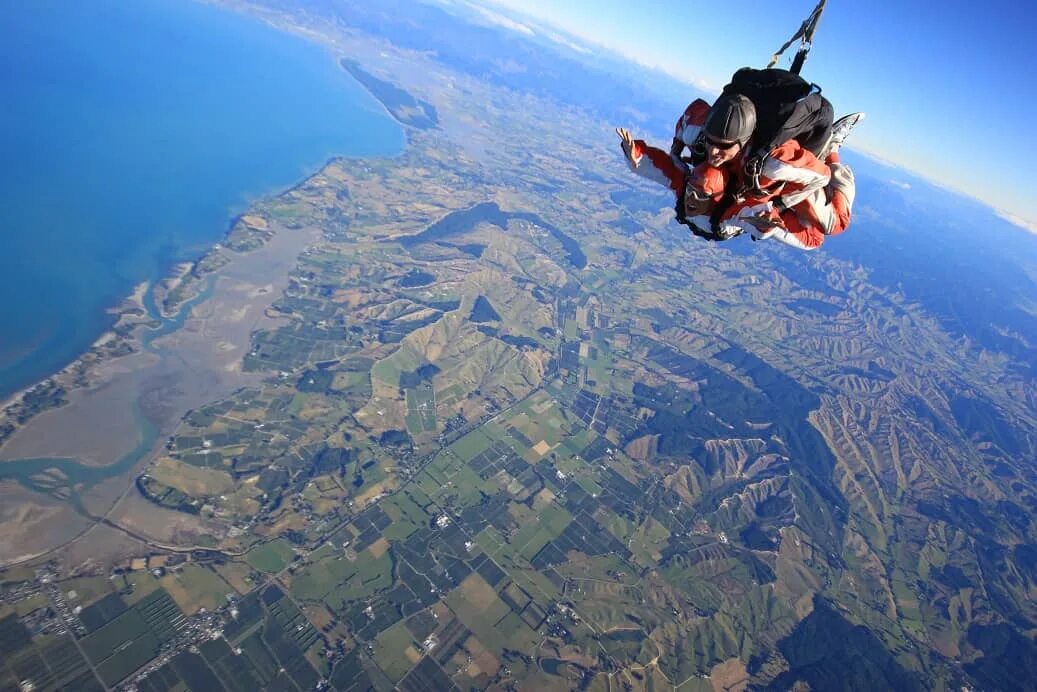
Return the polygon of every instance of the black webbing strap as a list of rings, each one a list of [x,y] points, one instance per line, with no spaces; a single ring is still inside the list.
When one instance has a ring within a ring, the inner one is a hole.
[[[800,40],[801,44],[789,70],[798,75],[809,52],[817,26],[826,4],[827,0],[819,0],[818,4],[792,37],[773,55],[767,67],[771,68],[775,65],[780,57],[795,41]]]

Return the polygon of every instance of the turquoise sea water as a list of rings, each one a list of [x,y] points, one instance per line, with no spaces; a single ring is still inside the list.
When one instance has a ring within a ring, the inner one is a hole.
[[[245,16],[186,0],[37,0],[0,3],[0,313],[0,398],[55,371],[84,351],[111,323],[105,311],[142,281],[158,278],[176,262],[193,257],[222,237],[232,216],[245,210],[250,199],[289,187],[332,157],[396,155],[405,143],[401,129],[325,50]]]

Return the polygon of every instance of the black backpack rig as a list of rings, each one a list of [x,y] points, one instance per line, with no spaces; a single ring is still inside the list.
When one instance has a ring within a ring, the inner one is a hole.
[[[827,0],[821,0],[793,36],[772,57],[767,67],[762,69],[744,67],[735,72],[722,92],[744,95],[752,101],[756,111],[757,125],[748,145],[743,181],[732,175],[724,194],[710,216],[710,232],[703,231],[688,220],[684,214],[684,189],[677,198],[677,221],[690,227],[695,234],[711,240],[725,240],[732,236],[721,231],[720,221],[725,212],[737,201],[747,196],[764,194],[759,182],[764,163],[772,150],[790,139],[795,139],[805,148],[819,156],[830,138],[834,117],[833,105],[822,95],[820,87],[805,80],[799,73],[810,50],[812,38]],[[798,38],[802,43],[789,70],[773,67],[782,53]],[[701,132],[691,148],[690,164],[694,166],[705,160],[704,136]]]

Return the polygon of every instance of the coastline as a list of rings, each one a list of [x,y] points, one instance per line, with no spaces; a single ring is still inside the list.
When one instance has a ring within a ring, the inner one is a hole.
[[[115,316],[113,322],[97,336],[91,346],[63,367],[30,385],[16,391],[0,402],[0,453],[14,434],[41,413],[61,407],[68,403],[65,395],[96,383],[96,370],[109,361],[141,351],[149,328],[158,329],[163,322],[182,318],[181,309],[200,295],[199,283],[231,261],[225,250],[238,254],[261,248],[275,235],[268,225],[256,224],[258,205],[269,203],[303,188],[308,182],[336,161],[366,158],[341,155],[329,155],[320,164],[287,187],[261,194],[248,201],[245,211],[231,216],[221,238],[193,258],[177,261],[161,276],[152,280],[140,282],[127,296],[104,311]],[[181,290],[176,302],[170,306],[160,303],[156,292],[161,284],[172,287],[160,294],[167,299],[174,290]],[[61,392],[48,403],[27,402],[27,397],[57,391]],[[149,298],[154,303],[156,314],[152,315],[148,308]],[[386,157],[393,158],[400,156],[402,151]],[[0,466],[6,461],[0,457]]]
[[[104,522],[134,527],[146,517],[163,516],[156,540],[163,541],[163,532],[174,529],[190,534],[222,534],[218,525],[148,507],[146,513],[132,512],[123,516],[134,488],[131,478],[155,459],[169,435],[174,434],[186,413],[207,402],[222,399],[241,387],[261,386],[266,374],[242,371],[238,364],[256,329],[276,328],[284,320],[270,315],[267,308],[289,284],[299,254],[318,239],[315,228],[307,226],[295,231],[280,227],[273,240],[257,250],[236,256],[215,278],[200,300],[183,307],[185,320],[156,335],[154,331],[137,331],[156,340],[157,349],[141,349],[127,357],[103,361],[94,366],[94,385],[69,392],[69,405],[46,411],[26,423],[2,451],[6,461],[0,461],[0,487],[11,508],[30,506],[39,521],[19,522],[11,510],[0,512],[0,556],[28,553],[31,546],[47,545],[47,553],[67,539],[65,526]],[[40,511],[48,506],[61,510],[50,519]]]
[[[84,501],[88,515],[76,514],[69,502],[53,492],[34,488],[18,465],[25,461],[47,469],[48,459],[101,470],[116,466],[114,455],[98,454],[98,427],[90,428],[88,450],[66,440],[50,443],[65,453],[18,453],[27,448],[39,448],[44,437],[77,439],[68,422],[89,428],[91,409],[111,418],[119,418],[118,407],[126,404],[129,390],[138,393],[137,404],[159,407],[143,414],[157,424],[156,434],[133,463],[132,474],[139,473],[144,462],[152,460],[166,438],[179,424],[180,415],[203,403],[227,394],[247,379],[258,381],[259,375],[240,371],[241,353],[249,347],[252,331],[279,318],[266,310],[245,328],[228,324],[226,280],[239,285],[245,280],[266,284],[251,296],[262,294],[272,302],[281,292],[267,282],[287,281],[300,251],[318,239],[309,225],[281,218],[273,207],[289,203],[293,192],[303,193],[328,167],[342,162],[401,158],[410,146],[408,128],[376,94],[341,66],[342,47],[326,41],[315,41],[400,130],[402,142],[391,153],[372,155],[328,154],[321,163],[307,168],[291,185],[276,187],[248,199],[242,212],[229,217],[221,238],[190,259],[178,259],[159,277],[138,283],[128,295],[106,310],[114,319],[81,354],[57,371],[12,394],[0,404],[0,470],[13,461],[14,468],[0,483],[11,497],[35,506],[59,504],[56,526],[82,522],[89,515],[94,526],[100,517],[122,523],[116,514],[134,485],[123,482],[127,471],[118,471],[101,483],[83,488],[66,479],[65,485]],[[296,248],[282,253],[279,271],[241,274],[240,268],[271,260],[245,257],[277,255],[277,247],[257,252],[282,235],[274,245]],[[214,354],[204,333],[214,328],[235,331],[237,338],[222,354]],[[185,394],[169,392],[181,384],[168,360],[192,362]],[[18,534],[50,535],[52,529],[19,527]],[[127,442],[124,430],[118,442],[108,442],[109,448]],[[53,552],[57,544],[52,544],[33,558]],[[277,22],[267,22],[283,32],[289,28]],[[197,382],[207,375],[212,381],[206,385]],[[165,384],[155,384],[156,377],[167,378]],[[89,527],[72,540],[91,532]],[[23,431],[14,445],[9,442]],[[215,292],[217,280],[223,288]]]
[[[304,179],[286,190],[265,194],[249,201],[247,210],[231,218],[221,239],[202,252],[193,260],[184,260],[177,262],[158,278],[141,282],[135,286],[127,296],[105,310],[107,314],[114,316],[111,324],[100,333],[87,349],[61,368],[34,383],[14,392],[0,403],[0,452],[14,434],[40,413],[64,406],[68,402],[64,395],[76,390],[88,387],[95,383],[96,371],[102,364],[141,351],[147,334],[140,329],[158,329],[163,321],[176,319],[184,303],[197,295],[185,295],[172,311],[158,310],[158,315],[151,315],[147,306],[148,299],[156,300],[155,291],[161,285],[183,287],[187,275],[224,248],[237,228],[239,220],[258,204],[274,199],[296,188],[315,174],[309,172]],[[26,398],[53,388],[62,389],[62,396],[49,403],[29,403]]]
[[[253,232],[243,232],[241,226],[248,225],[248,217],[256,206],[292,192],[337,159],[396,156],[406,147],[406,136],[401,133],[386,141],[388,153],[360,153],[355,156],[339,153],[353,148],[348,139],[337,143],[327,142],[323,152],[318,151],[279,180],[267,178],[274,183],[241,189],[236,199],[228,199],[227,212],[222,218],[207,226],[213,230],[210,237],[174,253],[172,258],[161,258],[156,271],[148,276],[144,294],[137,285],[107,306],[105,300],[90,309],[98,317],[94,327],[83,332],[81,343],[72,344],[65,356],[35,370],[27,369],[26,378],[11,382],[12,390],[0,391],[0,451],[13,431],[11,424],[19,427],[40,412],[65,405],[64,394],[90,384],[98,362],[111,360],[134,352],[146,331],[135,329],[150,321],[159,326],[160,321],[176,318],[181,305],[197,297],[204,290],[205,278],[225,262],[220,250],[238,239],[249,246],[258,247],[262,244]],[[340,75],[342,46],[319,33],[299,30],[280,21],[270,21],[246,3],[221,0],[202,0],[200,4],[218,7],[316,47],[322,61],[327,59],[330,70]],[[347,77],[367,98],[355,103],[358,109],[380,114],[385,107],[362,83]],[[29,352],[28,365],[36,358],[36,352]],[[119,296],[120,286],[110,295]],[[250,230],[261,233],[264,229],[258,227]],[[397,130],[402,129],[391,119]]]
[[[65,396],[68,392],[90,385],[90,374],[99,364],[137,351],[133,346],[137,328],[150,322],[144,302],[151,281],[142,281],[128,295],[104,312],[115,316],[113,322],[97,336],[88,349],[61,368],[34,383],[12,393],[0,403],[0,451],[14,433],[40,413],[60,407],[67,403]],[[29,397],[45,395],[48,391],[52,393],[50,401],[30,402]]]
[[[116,330],[121,324],[126,314],[132,314],[133,310],[146,311],[144,299],[151,282],[147,281],[142,281],[132,290],[130,294],[105,311],[110,314],[118,315],[114,323],[107,329],[102,332],[89,348],[59,370],[54,372],[32,384],[15,391],[0,401],[0,423],[2,423],[3,417],[9,407],[22,401],[25,395],[71,370],[88,354],[108,344],[119,337]],[[4,446],[0,440],[0,447]]]

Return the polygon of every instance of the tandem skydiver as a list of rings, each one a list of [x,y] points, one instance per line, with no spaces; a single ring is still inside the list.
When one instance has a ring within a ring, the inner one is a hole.
[[[749,70],[740,70],[712,107],[700,98],[690,104],[676,124],[673,143],[669,153],[634,139],[626,128],[617,129],[627,161],[637,174],[670,187],[677,197],[677,218],[696,234],[711,240],[725,240],[748,230],[755,239],[774,239],[804,250],[814,249],[822,244],[826,235],[840,234],[848,228],[855,191],[853,171],[839,161],[838,149],[854,126],[864,117],[862,113],[850,114],[831,125],[831,105],[808,85],[808,98],[788,99],[788,103],[767,103],[767,93],[781,94],[780,90],[750,92],[767,105],[764,123],[757,120],[757,109],[752,100],[732,87],[753,79],[789,79],[785,70]],[[692,156],[681,156],[686,146]],[[807,105],[807,112],[796,112]]]

